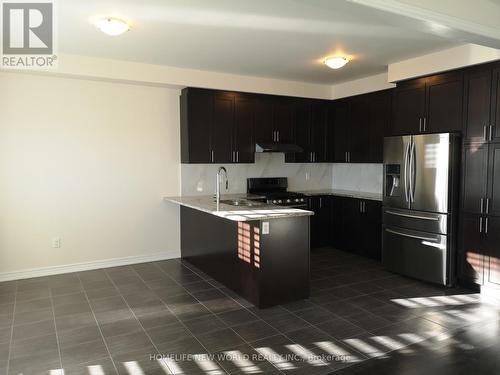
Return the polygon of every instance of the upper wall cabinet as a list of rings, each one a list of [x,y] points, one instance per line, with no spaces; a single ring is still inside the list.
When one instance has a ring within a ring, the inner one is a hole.
[[[375,163],[381,163],[383,158],[383,139],[389,127],[391,110],[391,89],[377,92],[356,96],[332,102],[327,115],[327,149],[332,146],[334,150],[327,150],[327,160],[332,162]]]
[[[479,142],[500,141],[500,96],[498,92],[500,81],[500,68],[495,68],[491,65],[486,65],[472,68],[467,70],[465,74],[464,101],[464,115],[465,123],[464,140],[470,142]]]
[[[253,163],[255,146],[254,131],[256,102],[254,96],[246,94],[193,88],[187,88],[182,91],[180,103],[181,107],[181,163]]]
[[[449,132],[462,130],[463,77],[462,72],[452,72],[403,82],[399,83],[394,91],[392,107],[393,111],[391,133],[393,135]]]

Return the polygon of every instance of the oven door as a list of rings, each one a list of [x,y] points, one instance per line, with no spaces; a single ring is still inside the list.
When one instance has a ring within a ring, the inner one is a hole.
[[[444,285],[448,285],[448,271],[447,267],[448,245],[448,237],[444,235],[405,229],[399,227],[383,226],[383,239],[382,262],[387,269],[394,272],[412,277],[421,280]]]

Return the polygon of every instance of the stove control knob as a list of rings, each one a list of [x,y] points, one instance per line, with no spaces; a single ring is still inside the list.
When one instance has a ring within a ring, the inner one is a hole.
[[[292,201],[289,199],[287,199],[286,202],[289,203]]]
[[[272,200],[272,203],[275,204],[278,202],[276,200]]]
[[[281,204],[282,202],[282,200],[278,200],[278,204]]]
[[[300,201],[297,197],[295,200],[295,202],[299,202]]]

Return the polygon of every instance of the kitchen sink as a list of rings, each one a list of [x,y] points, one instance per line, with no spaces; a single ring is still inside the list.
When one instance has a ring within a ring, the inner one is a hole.
[[[229,205],[238,206],[244,206],[246,207],[261,206],[265,204],[262,202],[249,200],[247,199],[230,199],[228,200],[221,200],[220,203]]]

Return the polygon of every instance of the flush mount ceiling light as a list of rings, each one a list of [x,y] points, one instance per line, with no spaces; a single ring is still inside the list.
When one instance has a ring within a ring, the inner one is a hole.
[[[130,27],[125,21],[115,18],[108,17],[97,20],[95,24],[98,29],[107,34],[112,36],[116,36],[120,35],[129,30],[130,30]]]
[[[348,63],[349,61],[349,59],[345,57],[331,57],[326,59],[325,59],[324,63],[329,67],[333,69],[338,69],[342,67]]]

